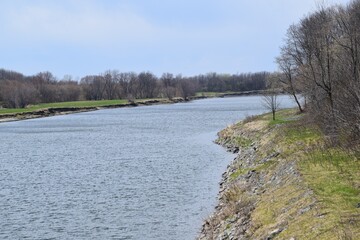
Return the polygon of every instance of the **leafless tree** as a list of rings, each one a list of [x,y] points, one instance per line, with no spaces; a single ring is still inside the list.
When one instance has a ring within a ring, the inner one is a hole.
[[[157,77],[153,74],[149,72],[141,72],[138,76],[139,86],[140,98],[153,98],[156,96],[157,84]]]
[[[189,100],[189,97],[195,95],[196,89],[195,83],[188,79],[184,78],[183,79],[181,75],[177,75],[176,78],[177,83],[178,95],[182,97],[185,100]]]
[[[276,78],[273,78],[273,76],[269,76],[267,79],[268,90],[263,94],[262,99],[263,106],[268,110],[271,111],[273,120],[276,120],[276,112],[278,109],[280,105],[280,102],[278,98],[279,92],[278,88],[277,87],[278,82],[277,84]]]
[[[160,80],[162,85],[162,90],[166,97],[170,99],[171,101],[176,94],[176,80],[173,75],[174,74],[169,73],[165,73],[161,76]]]
[[[104,86],[104,96],[102,96],[106,99],[115,99],[119,90],[119,75],[117,71],[109,71],[111,70],[107,71],[103,74]]]
[[[282,48],[281,54],[277,59],[278,64],[283,73],[291,90],[291,85],[290,81],[302,83],[294,88],[301,87],[302,94],[308,99],[310,116],[323,129],[325,133],[334,138],[339,138],[339,135],[348,137],[352,139],[360,139],[360,16],[360,0],[354,0],[345,6],[326,7],[322,6],[316,11],[305,17],[297,24],[290,27],[287,34],[285,44]]]
[[[272,112],[272,116],[273,120],[276,120],[276,111],[278,110],[280,103],[278,99],[278,93],[271,91],[263,95],[262,99],[264,107]]]
[[[23,108],[30,104],[36,103],[37,99],[38,93],[36,89],[32,84],[25,82],[13,80],[11,81],[6,81],[2,84],[1,89],[1,94],[6,107],[15,108]]]
[[[85,94],[86,99],[91,100],[100,100],[104,99],[105,85],[105,81],[103,77],[102,76],[95,75],[91,76],[87,76],[83,78],[82,77],[81,84]]]
[[[296,65],[289,54],[286,53],[286,49],[282,49],[281,54],[281,56],[276,59],[278,65],[282,73],[280,74],[276,74],[275,72],[275,78],[282,84],[283,90],[291,95],[296,103],[300,112],[302,113],[303,111],[303,107],[302,107],[299,99],[297,94],[299,93],[298,87],[295,85],[298,85],[296,81],[296,73],[297,69]]]

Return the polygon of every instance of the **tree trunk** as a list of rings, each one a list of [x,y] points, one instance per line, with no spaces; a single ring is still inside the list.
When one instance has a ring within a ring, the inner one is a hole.
[[[303,110],[299,101],[295,93],[293,93],[293,94],[295,101],[298,106],[300,113],[303,113],[304,110]]]

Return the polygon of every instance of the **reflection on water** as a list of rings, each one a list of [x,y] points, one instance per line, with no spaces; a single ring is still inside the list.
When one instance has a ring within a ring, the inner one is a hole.
[[[212,142],[216,137],[216,132],[242,118],[263,112],[260,97],[234,97],[236,98],[209,99],[177,104],[106,110],[25,121],[0,124],[0,215],[0,239],[7,239],[138,239],[193,239],[200,228],[202,221],[211,211],[216,202],[219,181],[223,172],[233,156]],[[287,97],[283,97],[282,107],[293,106]]]

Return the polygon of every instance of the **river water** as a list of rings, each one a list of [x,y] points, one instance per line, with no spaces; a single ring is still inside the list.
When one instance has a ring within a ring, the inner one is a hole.
[[[234,156],[212,142],[219,130],[247,116],[265,112],[259,96],[242,97],[208,99],[176,104],[105,110],[0,124],[0,239],[194,239],[199,231],[203,220],[211,213],[216,203],[221,175]],[[295,105],[284,95],[281,107],[289,107]]]

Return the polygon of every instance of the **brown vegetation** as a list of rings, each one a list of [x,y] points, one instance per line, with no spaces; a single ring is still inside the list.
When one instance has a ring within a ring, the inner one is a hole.
[[[42,72],[34,76],[25,76],[16,72],[0,69],[0,101],[4,107],[13,108],[21,108],[30,104],[85,100],[102,100],[125,99],[131,100],[164,97],[171,99],[177,97],[181,97],[186,100],[197,92],[203,91],[208,92],[242,91],[261,90],[265,89],[265,79],[269,73],[264,72],[256,73],[229,75],[212,73],[190,77],[185,77],[168,73],[164,73],[160,78],[150,72],[142,72],[138,74],[131,72],[107,71],[102,74],[85,76],[79,82],[73,80],[71,76],[66,76],[60,81],[49,72]]]
[[[285,44],[281,49],[281,54],[277,59],[281,73],[279,79],[287,91],[296,96],[296,92],[301,91],[308,105],[307,108],[313,121],[330,137],[334,140],[348,140],[339,142],[359,143],[360,135],[360,15],[360,0],[354,0],[346,6],[321,7],[316,11],[303,18],[299,23],[291,26],[288,31]],[[299,106],[300,112],[303,107]]]

